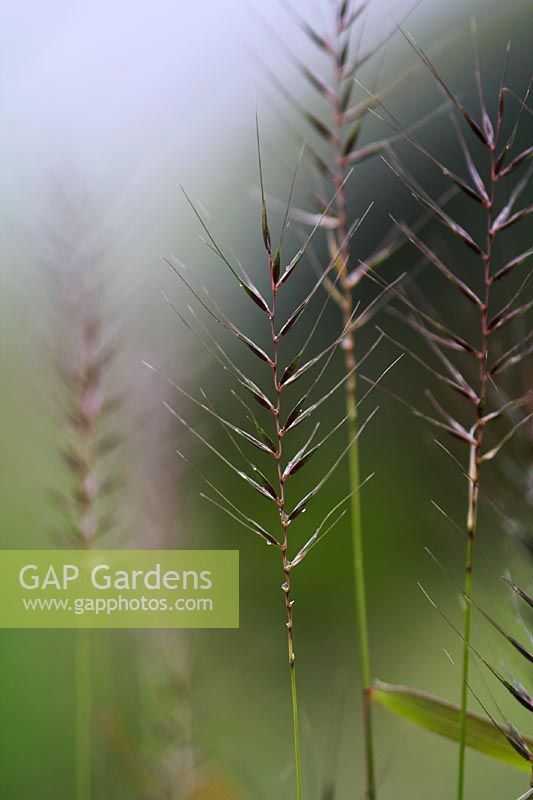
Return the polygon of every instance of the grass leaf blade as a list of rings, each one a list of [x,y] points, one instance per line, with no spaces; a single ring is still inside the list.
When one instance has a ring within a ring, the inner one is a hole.
[[[390,711],[429,731],[455,742],[460,741],[460,707],[418,690],[379,682],[375,682],[371,692],[373,700]],[[504,733],[489,719],[469,711],[467,718],[467,746],[491,758],[523,771],[530,772],[532,767],[507,741]],[[523,738],[529,747],[533,749],[533,739]]]

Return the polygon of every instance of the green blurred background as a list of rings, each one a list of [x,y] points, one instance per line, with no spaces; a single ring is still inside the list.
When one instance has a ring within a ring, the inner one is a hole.
[[[222,239],[229,241],[258,283],[264,280],[259,212],[252,191],[257,182],[252,84],[256,84],[264,145],[267,189],[274,197],[285,198],[298,149],[287,129],[287,117],[299,125],[293,110],[271,100],[273,94],[247,45],[301,96],[303,86],[246,3],[235,0],[223,11],[218,4],[98,4],[93,8],[57,3],[26,42],[22,13],[43,13],[30,2],[8,13],[2,36],[6,82],[3,115],[2,197],[0,529],[2,548],[51,547],[61,540],[61,524],[47,493],[65,480],[56,450],[62,434],[52,343],[70,334],[58,296],[46,286],[44,255],[57,236],[72,235],[69,219],[59,220],[50,199],[58,185],[67,197],[87,195],[87,225],[103,250],[107,323],[113,331],[119,355],[108,381],[127,395],[117,421],[122,441],[113,467],[125,484],[114,498],[121,514],[118,529],[101,546],[239,548],[241,553],[241,625],[238,631],[154,634],[97,631],[94,636],[94,796],[115,800],[181,796],[149,794],[143,764],[181,784],[194,761],[207,798],[287,799],[292,796],[290,703],[279,561],[273,551],[201,502],[197,477],[174,454],[178,446],[221,486],[236,494],[243,508],[266,518],[262,504],[230,477],[164,412],[162,400],[174,401],[215,443],[228,446],[216,425],[200,419],[140,364],[147,358],[195,393],[201,385],[223,413],[233,414],[228,382],[162,300],[161,289],[183,310],[189,300],[161,256],[175,252],[249,331],[263,337],[258,316],[236,297],[231,281],[198,237],[199,227],[178,188],[182,182],[207,208]],[[422,596],[419,581],[455,623],[461,618],[457,583],[462,580],[463,542],[430,505],[433,499],[462,521],[466,488],[460,472],[435,444],[433,433],[389,397],[376,393],[365,402],[366,413],[381,405],[361,444],[363,474],[377,473],[363,491],[373,671],[379,679],[415,686],[457,701],[460,677],[444,651],[459,659],[461,641]],[[333,771],[339,800],[363,796],[357,660],[349,532],[345,519],[294,575],[295,631],[303,712],[304,767],[308,800],[321,800],[320,787]],[[59,631],[4,631],[0,633],[0,793],[10,800],[73,798],[74,635]],[[508,39],[513,41],[509,83],[521,94],[529,82],[531,42],[530,4],[464,3],[448,7],[428,1],[413,13],[409,26],[424,46],[441,41],[434,59],[467,103],[476,104],[468,17],[477,15],[488,96],[494,97]],[[381,800],[452,797],[455,785],[456,748],[379,711],[376,719]],[[372,213],[354,241],[362,259],[380,242],[392,211],[411,221],[419,213],[407,192],[379,159],[359,167],[349,186],[352,209],[357,215],[374,201]],[[498,567],[530,581],[531,558],[488,503],[482,503],[480,547]],[[468,798],[516,798],[525,788],[524,776],[474,754],[468,757]],[[390,107],[406,125],[442,102],[424,72],[391,99]],[[509,598],[487,563],[479,559],[476,596],[514,626],[514,612]],[[512,516],[532,527],[506,469],[487,469],[487,491]],[[343,465],[294,534],[299,543],[348,486]],[[425,127],[420,137],[454,166],[461,161],[448,120],[441,116]],[[489,679],[474,668],[473,684],[492,714],[504,707],[518,726],[531,724]],[[405,357],[387,381],[392,390],[420,400],[426,377]],[[300,34],[280,5],[258,9],[285,41],[309,59]],[[465,307],[442,293],[442,285],[427,268],[418,280],[429,302],[443,302],[462,330]],[[475,640],[487,655],[519,669],[510,652],[476,619]],[[399,152],[434,197],[446,188],[434,171],[401,144]],[[388,53],[383,81],[412,64],[415,56],[398,36]],[[339,436],[307,468],[298,486],[317,480],[342,444]],[[382,344],[364,370],[375,377],[398,352]],[[372,40],[391,25],[386,10],[376,3],[368,35]],[[416,255],[405,250],[386,267],[388,279],[416,264]],[[288,292],[296,302],[314,279],[308,264]],[[298,6],[319,24],[331,9],[319,1]],[[336,335],[339,321],[331,308],[322,327],[324,344]],[[363,138],[368,142],[389,132],[378,119],[370,121]],[[476,219],[462,201],[453,201],[456,214],[475,229]],[[323,425],[342,414],[341,395],[323,413]],[[371,325],[358,342],[362,354],[376,335]],[[426,546],[447,566],[445,576],[426,555]],[[526,231],[508,237],[516,253]],[[395,331],[397,323],[382,314],[377,322]],[[342,367],[335,361],[328,376],[332,386]],[[296,229],[288,239],[287,253],[299,245]],[[362,287],[362,303],[373,297],[372,287]],[[512,446],[506,457],[510,464],[521,455]],[[530,114],[525,116],[523,137],[531,134]],[[440,228],[427,232],[439,244]]]

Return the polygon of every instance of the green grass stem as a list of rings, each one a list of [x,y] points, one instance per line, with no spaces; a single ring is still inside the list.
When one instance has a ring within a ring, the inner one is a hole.
[[[296,794],[297,800],[302,800],[303,796],[303,789],[300,744],[299,721],[298,696],[297,692],[296,671],[294,660],[289,666],[290,670],[291,690],[292,700],[293,722],[295,761],[296,783]]]
[[[92,629],[81,629],[76,632],[75,676],[76,706],[76,738],[75,742],[76,758],[76,800],[91,800],[92,766],[91,746],[92,700]]]

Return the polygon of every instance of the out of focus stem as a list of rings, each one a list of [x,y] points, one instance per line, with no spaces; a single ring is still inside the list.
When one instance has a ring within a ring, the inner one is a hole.
[[[91,800],[91,768],[92,760],[91,755],[92,691],[92,629],[81,629],[76,632],[75,677],[76,699],[76,736],[75,740],[76,758],[76,800]]]
[[[337,145],[335,183],[336,199],[338,266],[342,296],[342,308],[345,336],[343,344],[345,371],[348,376],[346,383],[347,435],[351,445],[348,453],[349,483],[352,490],[350,516],[358,639],[359,662],[362,691],[361,695],[365,754],[366,783],[365,800],[376,800],[375,760],[373,736],[372,704],[370,694],[371,670],[367,607],[363,528],[360,496],[357,488],[360,484],[360,468],[358,438],[358,420],[356,390],[356,367],[355,336],[352,317],[354,308],[352,290],[347,281],[350,253],[345,183],[347,172],[347,162],[343,144],[342,73],[341,54],[342,48],[339,40],[336,57],[336,95],[332,105],[335,124]]]
[[[359,660],[362,692],[363,725],[365,749],[366,777],[366,789],[365,796],[367,800],[375,800],[376,796],[372,714],[372,709],[370,693],[371,674],[366,589],[366,579],[364,555],[364,543],[360,494],[356,490],[360,483],[359,449],[357,440],[358,424],[355,371],[356,363],[354,349],[355,345],[353,333],[349,332],[344,343],[346,374],[350,374],[346,386],[346,404],[348,419],[347,429],[348,441],[352,443],[348,453],[349,481],[352,491],[350,509],[356,608],[359,651]],[[348,289],[349,294],[345,296],[345,325],[350,320],[352,313],[351,293]]]

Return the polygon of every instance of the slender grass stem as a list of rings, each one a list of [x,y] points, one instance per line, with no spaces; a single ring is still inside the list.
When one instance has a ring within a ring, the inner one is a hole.
[[[481,337],[481,348],[479,356],[479,396],[476,412],[476,419],[473,429],[475,441],[470,447],[468,504],[467,513],[467,542],[464,591],[465,599],[463,638],[464,639],[462,669],[460,733],[457,799],[464,800],[465,793],[467,717],[472,618],[472,605],[471,600],[473,588],[474,546],[478,524],[479,489],[481,454],[484,432],[483,416],[486,402],[488,376],[487,363],[490,331],[488,314],[489,308],[491,273],[491,260],[494,234],[492,230],[496,177],[495,144],[490,148],[490,195],[486,206],[487,212],[486,216],[487,230],[485,251],[481,254],[484,294],[480,317]]]
[[[76,800],[91,800],[91,765],[92,761],[91,754],[92,693],[92,629],[81,629],[76,632],[75,675],[76,701],[76,738],[75,742],[76,758]]]
[[[302,800],[303,795],[300,745],[299,722],[298,697],[297,691],[296,672],[294,660],[290,666],[291,691],[292,699],[293,721],[295,760],[296,779],[297,789],[297,800]]]
[[[465,640],[462,669],[462,677],[463,681],[461,699],[461,710],[462,708],[461,720],[459,762],[458,781],[458,798],[462,799],[464,795],[465,771],[466,739],[466,725],[467,715],[462,711],[467,709],[468,703],[469,662],[470,660],[469,644],[471,637],[471,604],[466,602],[467,607],[465,611],[463,636]],[[465,581],[465,597],[470,598],[472,594],[473,574],[471,569],[467,571]],[[469,543],[469,550],[472,548]]]
[[[373,743],[373,732],[372,709],[369,691],[371,682],[371,671],[367,608],[363,529],[360,496],[358,492],[354,492],[351,497],[350,518],[351,530],[358,638],[359,661],[362,691],[363,724],[365,751],[366,777],[366,788],[365,797],[369,800],[376,800],[375,774],[375,757]],[[358,422],[356,399],[355,360],[354,348],[355,344],[352,333],[345,340],[345,371],[352,374],[346,385],[346,403],[348,418],[347,431],[348,441],[352,443],[348,455],[349,480],[351,488],[360,485],[359,449],[357,440]],[[351,294],[345,297],[345,315],[351,316]]]
[[[463,637],[464,643],[463,647],[461,701],[460,738],[458,776],[458,800],[464,800],[466,761],[466,745],[468,698],[472,612],[471,600],[473,587],[473,562],[474,542],[477,529],[477,515],[479,478],[478,473],[478,445],[472,445],[470,458],[471,468],[468,513],[468,540],[466,556],[465,585],[464,583],[465,604]]]
[[[358,622],[360,667],[362,687],[363,719],[365,742],[365,752],[367,776],[367,800],[375,800],[375,779],[373,737],[372,706],[369,691],[371,680],[370,655],[367,614],[366,590],[363,534],[360,497],[358,492],[353,492],[351,500],[351,518],[356,607]],[[347,413],[350,415],[348,429],[349,440],[354,442],[349,452],[349,478],[351,487],[360,485],[359,450],[356,436],[358,429],[355,401],[353,394],[347,394]]]
[[[348,225],[345,186],[347,163],[340,143],[336,156],[337,172],[335,181],[337,194],[336,208],[339,228],[337,234],[339,263],[338,268],[341,274],[342,302],[343,319],[347,332],[343,345],[346,374],[350,376],[346,383],[347,433],[348,441],[352,443],[348,455],[350,487],[354,488],[360,485],[360,474],[358,436],[358,424],[355,369],[356,365],[355,336],[350,324],[353,311],[352,289],[347,284],[348,267],[350,260],[350,247],[346,233]],[[360,496],[358,492],[354,492],[351,499],[351,530],[360,670],[362,690],[363,723],[366,769],[366,800],[375,800],[376,794],[372,715],[372,709],[369,692],[371,681],[370,653],[368,627],[363,530]],[[342,143],[343,134],[341,100],[342,82],[342,69],[337,66],[337,95],[334,106],[338,142]]]

